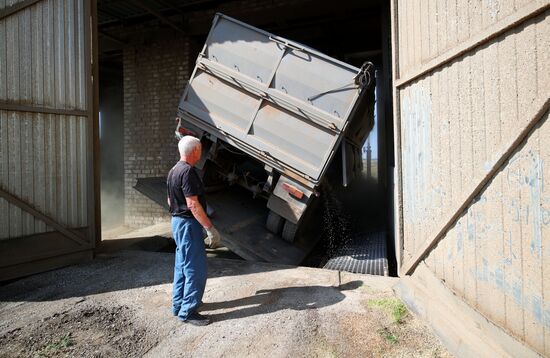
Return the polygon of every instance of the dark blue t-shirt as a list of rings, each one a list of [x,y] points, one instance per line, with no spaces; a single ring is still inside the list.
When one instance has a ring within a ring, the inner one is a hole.
[[[183,161],[179,161],[170,171],[167,178],[167,193],[170,200],[170,212],[172,216],[189,217],[193,217],[191,210],[187,206],[185,197],[197,196],[200,203],[205,211],[206,213],[206,201],[204,195],[204,187],[196,168]]]

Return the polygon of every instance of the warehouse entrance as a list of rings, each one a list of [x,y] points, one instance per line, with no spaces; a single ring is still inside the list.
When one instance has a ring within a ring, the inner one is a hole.
[[[359,67],[367,60],[376,66],[376,100],[375,125],[362,149],[363,174],[345,188],[333,188],[338,201],[320,205],[332,213],[324,216],[346,217],[345,222],[331,222],[327,224],[338,228],[328,237],[324,237],[303,263],[313,265],[325,264],[329,256],[338,255],[340,248],[381,237],[386,249],[385,256],[393,258],[393,201],[392,194],[393,152],[391,86],[389,6],[378,1],[343,1],[336,5],[330,1],[275,2],[271,1],[199,1],[181,2],[165,0],[147,1],[118,1],[98,0],[98,27],[101,80],[100,95],[102,158],[102,192],[103,222],[114,221],[132,227],[152,225],[166,219],[166,210],[134,187],[146,179],[164,176],[177,158],[173,133],[175,128],[174,122],[178,101],[195,65],[195,60],[204,43],[215,13],[220,12],[280,36],[302,43],[339,60]]]

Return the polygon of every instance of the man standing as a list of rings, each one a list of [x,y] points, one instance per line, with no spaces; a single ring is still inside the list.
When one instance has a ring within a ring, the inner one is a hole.
[[[207,276],[207,270],[205,246],[203,239],[203,227],[207,233],[206,241],[212,249],[219,245],[220,239],[219,233],[212,224],[206,213],[206,204],[203,184],[194,166],[201,159],[201,143],[196,137],[186,136],[179,141],[178,145],[180,160],[170,171],[167,178],[168,202],[172,219],[172,231],[176,246],[174,275],[172,313],[182,321],[196,325],[206,325],[210,323],[208,318],[198,313],[198,308],[201,303],[205,288]]]

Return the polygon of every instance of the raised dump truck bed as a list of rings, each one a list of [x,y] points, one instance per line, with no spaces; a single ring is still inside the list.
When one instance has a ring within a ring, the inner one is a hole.
[[[195,68],[179,103],[177,136],[194,135],[202,139],[205,156],[199,165],[205,174],[207,185],[239,184],[257,196],[264,197],[270,210],[266,224],[267,229],[290,242],[294,240],[304,213],[315,197],[321,194],[320,186],[326,178],[334,157],[340,152],[341,175],[337,177],[346,185],[361,166],[360,148],[373,125],[374,98],[372,64],[366,63],[361,69],[329,57],[304,45],[279,37],[221,14],[217,14],[203,49],[197,59]]]
[[[219,211],[212,219],[221,229],[225,245],[246,259],[299,264],[321,237],[320,212],[315,209],[324,190],[343,184],[347,185],[362,168],[361,147],[373,126],[374,116],[374,78],[372,64],[366,62],[361,69],[339,61],[301,44],[274,35],[221,14],[217,14],[205,44],[197,59],[195,68],[180,100],[177,118],[176,138],[191,134],[200,138],[203,145],[203,156],[197,166],[201,171],[208,194],[209,206]],[[164,206],[166,201],[164,180],[140,179],[136,188]],[[235,185],[246,189],[235,192]],[[306,225],[309,220],[316,225]]]
[[[355,114],[355,106],[367,81],[360,69],[331,58],[305,46],[276,36],[223,15],[217,14],[206,43],[197,60],[196,66],[179,105],[180,117],[211,135],[232,145],[285,175],[299,177],[304,184],[313,187],[319,183],[349,123]]]

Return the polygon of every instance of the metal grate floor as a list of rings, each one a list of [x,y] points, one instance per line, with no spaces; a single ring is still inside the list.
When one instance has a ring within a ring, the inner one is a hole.
[[[328,260],[324,267],[326,269],[344,271],[354,273],[368,274],[385,276],[389,275],[386,245],[386,231],[378,231],[357,235],[352,243],[347,244],[338,250],[334,257]]]

